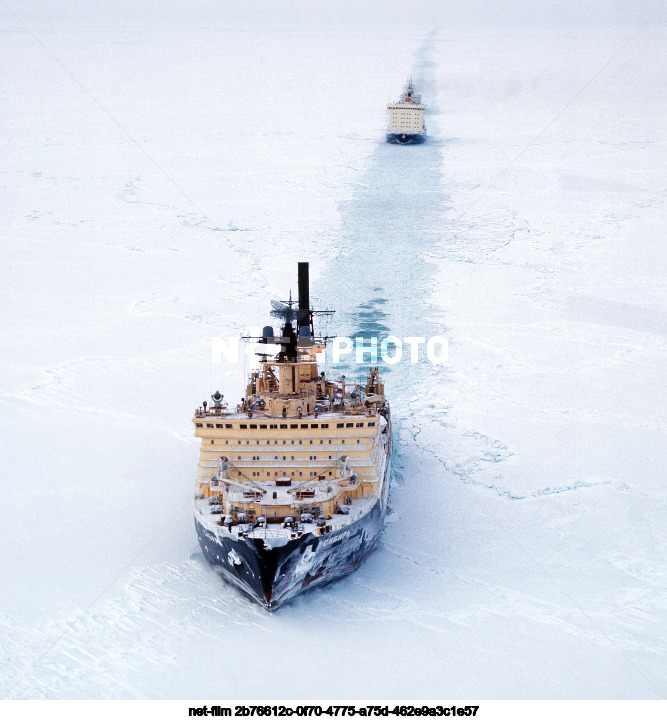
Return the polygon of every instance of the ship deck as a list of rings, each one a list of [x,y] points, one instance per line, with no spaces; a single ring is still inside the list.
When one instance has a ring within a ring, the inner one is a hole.
[[[253,416],[249,418],[247,411],[232,411],[225,409],[208,408],[205,412],[198,409],[195,413],[196,418],[210,419],[223,418],[227,420],[241,420],[251,422],[266,420],[293,423],[317,422],[340,419],[345,416],[363,416],[372,415],[360,404],[352,407],[347,406],[338,410],[329,410],[306,414],[301,417],[274,415],[264,411],[253,410]]]
[[[225,526],[221,524],[226,515],[215,511],[206,498],[199,498],[194,500],[194,506],[196,517],[206,529],[217,535],[221,533],[230,533],[237,539],[241,532],[246,538],[261,538],[265,540],[267,546],[276,547],[286,544],[289,540],[300,535],[317,534],[319,529],[316,522],[299,522],[298,510],[294,512],[294,526],[290,528],[284,528],[282,523],[267,523],[261,527],[254,522],[236,524],[231,526],[230,530]],[[330,532],[344,528],[357,520],[370,511],[378,499],[378,495],[373,497],[354,499],[349,506],[349,514],[335,514],[325,523]],[[263,507],[258,502],[258,509]]]

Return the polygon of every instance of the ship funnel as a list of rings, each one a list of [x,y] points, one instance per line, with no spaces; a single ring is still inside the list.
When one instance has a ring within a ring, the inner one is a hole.
[[[298,325],[310,325],[310,313],[309,290],[309,262],[298,262],[298,294],[299,298]]]

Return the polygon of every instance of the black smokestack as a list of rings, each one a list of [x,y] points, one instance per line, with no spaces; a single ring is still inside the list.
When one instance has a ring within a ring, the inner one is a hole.
[[[298,323],[299,327],[303,325],[310,325],[309,283],[309,262],[298,262],[298,288],[299,302]]]

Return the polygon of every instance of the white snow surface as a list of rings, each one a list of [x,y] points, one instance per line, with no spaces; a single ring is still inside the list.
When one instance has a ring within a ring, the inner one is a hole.
[[[437,3],[416,2],[409,18],[390,2],[317,12],[307,3],[277,3],[264,16],[258,3],[152,3],[49,4],[13,0],[0,6],[0,100],[2,264],[1,432],[0,689],[4,698],[58,699],[169,698],[423,698],[664,698],[667,694],[666,292],[665,195],[665,16],[658,3],[584,4],[574,23],[516,2],[506,22],[450,22]],[[243,394],[243,364],[212,365],[210,340],[269,323],[269,300],[296,290],[296,262],[310,260],[313,302],[338,311],[329,329],[344,335],[386,329],[398,337],[447,335],[451,348],[447,366],[400,363],[386,370],[396,445],[388,522],[380,546],[357,572],[270,615],[220,580],[198,553],[191,508],[198,449],[191,422],[193,409],[220,386],[232,404]],[[405,148],[384,143],[387,102],[411,74],[427,105],[428,143]]]

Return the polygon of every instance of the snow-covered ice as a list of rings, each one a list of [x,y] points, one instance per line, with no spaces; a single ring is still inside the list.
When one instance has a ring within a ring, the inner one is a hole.
[[[454,22],[424,0],[407,21],[397,3],[331,4],[319,11],[307,3],[278,3],[262,14],[260,3],[138,3],[58,6],[34,0],[0,5],[0,102],[2,263],[1,490],[0,689],[4,698],[664,698],[667,694],[667,397],[667,252],[663,236],[665,200],[665,16],[658,3],[561,3],[539,13],[518,2],[502,17],[490,10],[485,24]],[[265,324],[271,298],[282,299],[295,282],[298,260],[310,260],[314,302],[338,309],[329,329],[341,334],[446,335],[451,346],[447,366],[400,363],[385,370],[397,434],[388,523],[380,546],[357,572],[270,615],[222,582],[198,554],[191,505],[198,450],[190,422],[194,407],[219,387],[232,402],[242,395],[243,365],[211,364],[211,339]],[[409,148],[384,144],[385,106],[411,74],[427,105],[428,143]],[[466,3],[451,4],[462,17]]]

